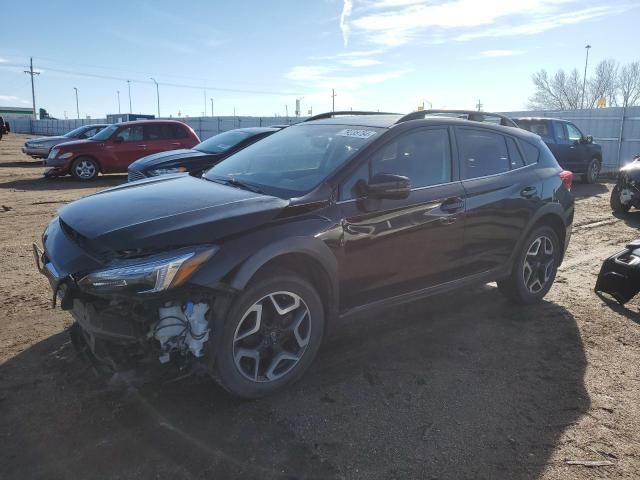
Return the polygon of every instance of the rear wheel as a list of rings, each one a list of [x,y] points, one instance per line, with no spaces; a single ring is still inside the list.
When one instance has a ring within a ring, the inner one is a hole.
[[[511,275],[505,279],[498,281],[498,286],[500,290],[507,298],[515,303],[524,304],[533,303],[541,300],[548,292],[554,281],[561,253],[559,240],[554,230],[546,225],[537,228],[529,235],[524,243],[521,251],[515,261]]]
[[[613,189],[611,193],[610,201],[610,205],[612,210],[617,213],[626,213],[630,210],[631,206],[630,204],[626,204],[622,203],[621,198],[621,190],[620,185],[616,184]]]
[[[274,270],[259,277],[235,300],[227,314],[217,355],[215,378],[224,388],[234,395],[245,398],[258,398],[298,379],[310,365],[318,350],[323,336],[325,318],[321,299],[311,284],[294,273]]]
[[[99,172],[99,168],[97,163],[94,159],[87,157],[80,157],[75,160],[72,166],[71,172],[74,178],[81,180],[93,180],[98,177]]]
[[[596,158],[592,158],[587,167],[587,171],[583,176],[584,182],[590,184],[595,183],[598,179],[601,167],[600,161]]]

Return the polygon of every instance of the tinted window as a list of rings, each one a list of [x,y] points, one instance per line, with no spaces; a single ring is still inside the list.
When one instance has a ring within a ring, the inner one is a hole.
[[[150,125],[145,125],[144,129],[146,133],[146,139],[151,141],[156,140],[162,140],[166,139],[171,138],[171,133],[167,125],[163,124],[152,124]]]
[[[144,137],[143,132],[143,125],[137,125],[135,126],[125,127],[117,133],[117,136],[123,139],[124,142],[135,141],[142,141]]]
[[[554,127],[556,138],[559,141],[567,141],[568,139],[567,133],[566,131],[565,124],[561,122],[554,122]]]
[[[569,140],[573,141],[577,141],[581,140],[582,136],[582,134],[573,124],[567,123],[566,126],[568,132],[568,136]]]
[[[514,139],[510,137],[506,137],[507,144],[510,162],[511,169],[516,169],[525,166],[525,162],[520,152]]]
[[[516,120],[516,123],[522,128],[538,135],[544,138],[552,138],[552,134],[549,130],[549,122],[546,120]]]
[[[375,174],[385,173],[405,176],[409,178],[412,188],[422,187],[451,182],[451,156],[448,129],[429,129],[411,132],[403,135],[386,145],[375,153],[368,162],[357,170],[342,186],[340,198],[345,199],[357,198],[364,193],[357,190],[356,184],[364,182],[368,183]]]
[[[170,133],[170,138],[188,138],[188,134],[186,128],[180,125],[169,125]]]
[[[532,144],[526,141],[521,141],[520,144],[525,155],[527,164],[533,164],[539,161],[540,152],[538,148]]]
[[[461,128],[457,130],[457,135],[459,151],[459,156],[461,163],[461,171],[463,180],[501,173],[509,171],[510,167],[509,157],[505,140],[506,138],[499,134],[478,130]]]
[[[224,132],[214,136],[202,142],[194,147],[197,150],[207,153],[218,154],[227,151],[246,139],[251,135],[248,132],[236,130],[232,130],[230,131]]]

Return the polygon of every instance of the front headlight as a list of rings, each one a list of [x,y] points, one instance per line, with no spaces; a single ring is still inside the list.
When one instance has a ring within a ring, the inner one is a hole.
[[[164,175],[184,172],[187,170],[185,166],[181,166],[179,167],[174,167],[160,168],[152,170],[149,171],[149,175],[154,176]]]
[[[182,284],[204,263],[216,253],[218,247],[205,247],[188,249],[135,259],[119,261],[108,268],[91,273],[82,278],[78,283],[81,289],[96,295],[136,293],[153,293],[176,287]]]

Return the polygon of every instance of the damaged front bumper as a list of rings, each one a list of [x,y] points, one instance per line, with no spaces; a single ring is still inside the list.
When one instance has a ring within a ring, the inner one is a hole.
[[[611,295],[619,304],[623,305],[635,296],[640,290],[640,238],[627,245],[625,249],[613,255],[605,260],[602,266],[596,283],[595,290],[598,293],[605,293]]]

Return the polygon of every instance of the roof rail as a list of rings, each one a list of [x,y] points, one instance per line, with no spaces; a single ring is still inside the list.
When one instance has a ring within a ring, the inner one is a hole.
[[[306,122],[316,120],[332,118],[339,115],[401,115],[397,113],[387,112],[358,111],[334,111],[330,112],[327,112],[315,115],[303,121]]]
[[[460,110],[438,109],[429,109],[431,110],[416,111],[408,114],[399,119],[395,124],[411,120],[422,119],[429,115],[447,114],[462,115],[466,115],[468,120],[480,122],[484,121],[486,117],[494,117],[500,119],[500,125],[518,128],[520,127],[510,118],[504,115],[496,113],[470,110]]]

